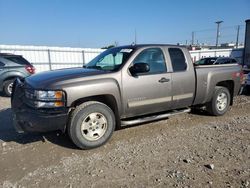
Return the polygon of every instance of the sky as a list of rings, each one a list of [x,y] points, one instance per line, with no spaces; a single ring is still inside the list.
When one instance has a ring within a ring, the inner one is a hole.
[[[0,44],[33,45],[79,47],[86,47],[97,48],[110,45],[116,43],[120,45],[131,44],[135,39],[135,32],[137,37],[137,43],[165,43],[170,44],[183,43],[181,44],[190,43],[193,31],[195,35],[195,42],[213,44],[215,43],[216,31],[216,26],[215,21],[222,20],[220,36],[219,42],[235,42],[237,30],[235,26],[240,25],[240,42],[244,42],[245,20],[250,18],[250,0],[146,0],[39,0],[0,0]]]

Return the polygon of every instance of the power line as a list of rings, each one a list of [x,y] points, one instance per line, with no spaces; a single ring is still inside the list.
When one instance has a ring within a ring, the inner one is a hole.
[[[220,40],[219,39],[224,42],[226,42],[230,40],[230,42],[235,41],[236,45],[238,44],[238,46],[240,42],[244,36],[245,32],[245,25],[239,25],[232,25],[220,27],[218,31],[216,28],[212,28],[197,30],[193,30],[191,33],[191,40],[183,39],[181,43],[188,45],[188,44],[193,45],[195,45],[196,41],[195,43],[196,40],[203,41],[206,43],[214,43],[211,41],[214,41],[213,33],[218,32],[218,39],[216,34],[216,40]],[[219,41],[216,41],[218,44],[219,46]]]
[[[199,32],[203,32],[212,31],[216,31],[216,29],[214,28],[207,28],[209,29],[196,30],[192,31],[196,33]],[[229,26],[225,26],[220,28],[221,29],[226,29],[235,28],[239,26],[237,25],[233,25]],[[239,25],[240,27],[244,27],[246,25]]]

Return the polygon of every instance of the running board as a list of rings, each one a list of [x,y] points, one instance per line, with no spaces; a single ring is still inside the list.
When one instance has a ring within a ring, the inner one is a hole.
[[[170,112],[163,114],[156,115],[144,117],[136,119],[130,120],[122,120],[121,122],[121,126],[126,126],[138,124],[145,123],[151,121],[152,121],[168,118],[168,117],[180,114],[187,113],[191,111],[191,109],[187,108],[186,109],[170,111]]]

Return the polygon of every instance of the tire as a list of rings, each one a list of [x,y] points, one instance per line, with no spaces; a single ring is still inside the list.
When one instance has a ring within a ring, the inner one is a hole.
[[[231,99],[231,97],[230,93],[228,89],[224,87],[216,86],[215,89],[214,94],[211,101],[207,104],[207,111],[212,115],[217,116],[221,116],[225,114],[228,111]]]
[[[89,101],[91,102],[86,102],[80,105],[72,112],[71,117],[69,121],[68,128],[68,132],[69,136],[73,142],[76,146],[82,149],[90,149],[98,147],[103,145],[109,140],[113,133],[115,128],[115,116],[112,110],[106,105],[102,103],[94,101]]]
[[[5,95],[9,97],[10,97],[12,92],[12,88],[14,80],[12,79],[13,80],[8,80],[3,83],[3,90]]]

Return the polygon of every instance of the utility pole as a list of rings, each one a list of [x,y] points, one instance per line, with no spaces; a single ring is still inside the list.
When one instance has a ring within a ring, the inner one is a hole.
[[[194,44],[194,30],[192,33],[192,42],[191,43],[193,47]]]
[[[239,37],[240,25],[237,26],[237,31],[236,44],[236,48],[238,48],[239,44]]]
[[[214,23],[218,24],[217,25],[217,29],[216,42],[216,48],[218,48],[218,41],[220,33],[220,24],[224,21],[218,21]]]

